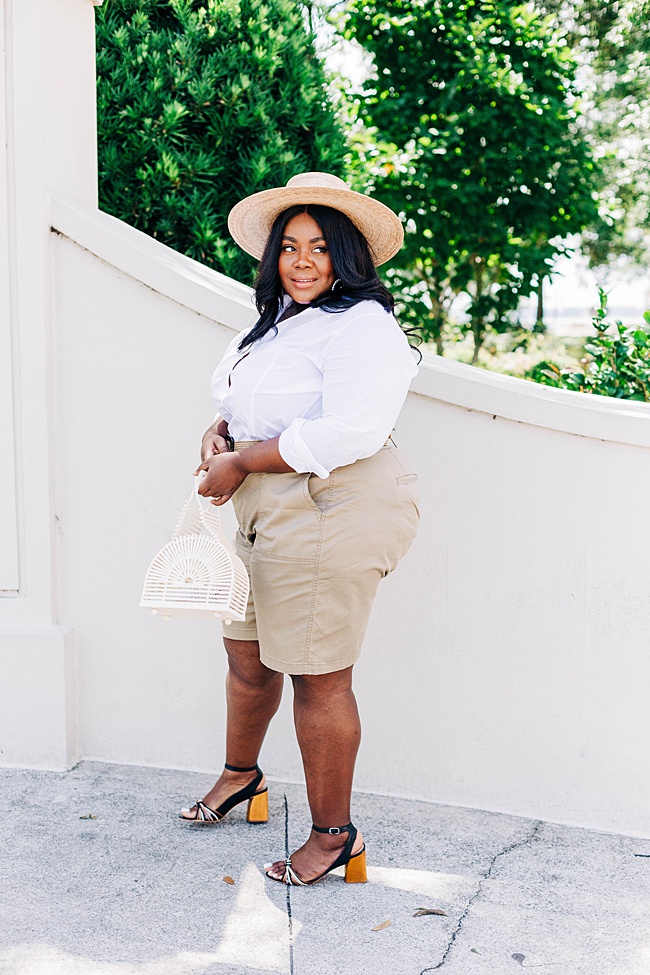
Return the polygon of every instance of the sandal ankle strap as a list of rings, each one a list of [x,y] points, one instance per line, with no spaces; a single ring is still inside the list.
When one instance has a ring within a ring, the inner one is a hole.
[[[257,765],[250,767],[238,767],[225,763],[224,768],[230,771],[241,773],[257,771],[257,772],[261,771]]]
[[[315,832],[323,834],[337,835],[344,832],[351,833],[352,831],[356,832],[355,828],[351,822],[340,827],[321,828],[312,823],[312,828]]]

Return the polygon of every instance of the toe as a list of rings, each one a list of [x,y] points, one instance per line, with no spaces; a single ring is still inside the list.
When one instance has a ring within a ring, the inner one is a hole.
[[[282,880],[286,867],[284,861],[277,861],[271,864],[265,865],[267,875],[272,879],[277,880]]]

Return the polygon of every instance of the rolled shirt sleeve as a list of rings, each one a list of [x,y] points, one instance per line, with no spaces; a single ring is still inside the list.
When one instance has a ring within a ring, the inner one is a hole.
[[[411,380],[417,374],[417,367],[406,337],[393,317],[378,306],[369,310],[365,304],[357,316],[347,314],[345,325],[333,334],[325,350],[323,361],[322,415],[315,419],[296,418],[279,436],[279,451],[286,463],[298,473],[311,472],[324,479],[336,468],[373,454],[382,447],[392,430],[405,400]]]

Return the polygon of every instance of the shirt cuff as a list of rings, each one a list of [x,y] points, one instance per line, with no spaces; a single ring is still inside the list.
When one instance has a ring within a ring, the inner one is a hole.
[[[331,472],[322,466],[317,460],[301,436],[302,426],[308,421],[303,418],[298,418],[279,436],[278,449],[283,460],[298,473],[313,473],[323,479],[327,478]]]

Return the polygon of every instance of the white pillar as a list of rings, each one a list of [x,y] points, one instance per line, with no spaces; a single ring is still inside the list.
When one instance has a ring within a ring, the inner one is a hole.
[[[0,689],[0,763],[53,768],[68,768],[77,758],[74,708],[75,642],[73,628],[60,618],[58,602],[57,421],[52,316],[50,197],[57,194],[96,206],[97,192],[94,44],[94,13],[92,0],[0,0]]]

